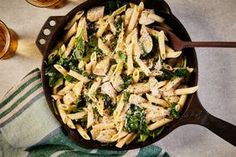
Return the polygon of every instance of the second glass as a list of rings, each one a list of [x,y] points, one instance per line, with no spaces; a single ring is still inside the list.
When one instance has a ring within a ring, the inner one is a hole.
[[[37,7],[48,8],[59,8],[63,6],[65,2],[65,0],[25,0],[32,5]]]
[[[0,20],[0,59],[6,59],[11,57],[15,54],[18,44],[18,39],[17,35],[13,30],[9,28]]]

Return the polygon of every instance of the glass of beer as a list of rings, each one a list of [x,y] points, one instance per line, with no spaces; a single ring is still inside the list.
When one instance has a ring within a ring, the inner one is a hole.
[[[9,28],[0,20],[0,59],[6,59],[12,57],[15,53],[17,48],[18,42],[18,38],[16,34],[13,30]]]
[[[63,6],[66,0],[25,0],[32,5],[37,7],[48,8],[59,8]]]

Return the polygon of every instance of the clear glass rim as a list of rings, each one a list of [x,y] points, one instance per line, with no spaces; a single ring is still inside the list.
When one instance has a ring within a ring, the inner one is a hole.
[[[65,1],[63,0],[55,0],[52,2],[48,2],[47,4],[43,4],[43,2],[40,3],[42,4],[37,3],[36,0],[24,0],[27,2],[32,5],[36,7],[45,8],[46,7],[50,7],[56,4],[60,1]]]
[[[0,27],[2,27],[5,34],[6,40],[6,42],[3,49],[2,50],[2,55],[0,52],[0,58],[2,58],[7,52],[9,48],[10,44],[11,37],[10,34],[10,30],[9,29],[4,22],[0,20]]]

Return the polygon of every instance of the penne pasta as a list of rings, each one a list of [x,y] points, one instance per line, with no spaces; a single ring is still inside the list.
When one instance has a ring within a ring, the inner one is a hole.
[[[131,133],[127,135],[119,141],[117,142],[116,147],[120,148],[123,147],[124,143],[125,145],[127,141],[128,144],[129,139],[133,137],[134,135],[134,133]]]
[[[79,97],[81,94],[83,86],[83,82],[81,81],[77,83],[76,83],[72,89],[72,90],[76,96],[77,97]]]
[[[90,140],[90,138],[86,131],[80,126],[82,125],[76,124],[76,128],[79,133],[84,139],[89,140]]]
[[[99,37],[98,42],[98,46],[102,51],[103,53],[109,56],[110,54],[111,56],[111,51],[103,42]]]
[[[184,88],[180,89],[176,89],[174,92],[175,95],[180,95],[191,94],[195,93],[198,89],[198,86],[193,86],[195,87]]]
[[[87,110],[87,128],[91,127],[93,125],[94,121],[94,115],[93,111],[92,106],[91,104],[86,105],[88,106],[86,112]]]
[[[131,143],[137,136],[137,134],[132,134],[127,140],[125,143],[127,145]]]
[[[76,21],[73,25],[68,31],[64,37],[64,41],[68,41],[68,39],[69,39],[76,33],[77,27],[77,23]]]
[[[68,30],[73,26],[76,21],[77,21],[83,16],[84,12],[85,11],[80,11],[76,13],[74,17],[73,17],[71,21],[68,22],[64,29],[67,30]]]
[[[138,10],[137,6],[135,5],[133,9],[133,10],[129,23],[127,30],[128,33],[132,31],[134,28],[138,20],[139,13]]]
[[[117,105],[116,109],[114,110],[113,115],[115,121],[119,120],[119,116],[121,115],[121,112],[124,106],[123,95],[122,95],[120,100]]]
[[[135,56],[135,60],[140,67],[140,71],[141,70],[146,74],[144,75],[149,76],[151,73],[150,69],[146,66],[140,58],[136,57]]]
[[[177,78],[170,80],[165,86],[161,88],[161,90],[168,91],[168,90],[176,88],[181,82],[183,79],[182,77],[177,77]]]
[[[149,125],[148,128],[150,130],[154,130],[172,121],[172,119],[164,118],[160,120],[155,122],[155,123]]]
[[[71,119],[72,120],[76,120],[84,118],[87,114],[87,112],[85,111],[80,112],[71,114],[67,114],[67,117]]]
[[[166,58],[175,58],[179,57],[182,53],[182,51],[175,51],[169,47],[170,46],[165,45],[166,53]]]
[[[155,14],[151,13],[148,15],[148,19],[149,18],[157,22],[162,23],[164,22],[164,18],[161,17]]]
[[[165,100],[157,98],[146,93],[146,96],[149,101],[149,102],[157,104],[164,107],[169,107],[170,106]]]
[[[166,55],[165,44],[164,36],[165,36],[163,31],[160,31],[158,35],[158,40],[160,52],[161,57],[164,61],[166,59]]]
[[[57,92],[59,93],[56,94],[61,95],[62,95],[62,96],[69,92],[74,86],[74,84],[70,83],[69,84],[64,87],[64,88]]]
[[[115,128],[115,124],[112,122],[110,123],[100,123],[93,126],[92,128],[98,130],[110,129]]]
[[[185,94],[183,95],[181,95],[177,104],[178,106],[177,111],[181,111],[187,99],[187,95]]]
[[[96,34],[96,35],[98,38],[101,37],[107,28],[108,26],[108,22],[106,22],[102,20],[101,19],[101,23],[99,28]]]
[[[138,69],[134,69],[132,77],[133,77],[133,79],[134,83],[138,83],[139,79],[139,70]]]
[[[68,72],[67,71],[67,70],[60,65],[56,64],[55,63],[54,68],[58,71],[64,76],[66,76]]]
[[[76,40],[75,36],[73,36],[70,40],[66,49],[64,53],[64,57],[68,57],[70,55]]]
[[[67,74],[75,78],[80,81],[85,82],[83,83],[87,83],[89,80],[87,77],[83,76],[80,74],[72,70],[70,70]]]
[[[75,125],[74,124],[70,118],[67,118],[67,122],[66,123],[68,127],[72,129],[76,129]]]
[[[133,44],[129,44],[127,48],[126,47],[127,59],[127,68],[128,66],[127,70],[127,74],[130,75],[133,71],[134,70],[133,63],[133,59],[132,55],[133,49]]]
[[[118,15],[125,11],[126,10],[126,6],[128,5],[123,5],[123,6],[114,11],[111,16],[113,16],[113,17]]]

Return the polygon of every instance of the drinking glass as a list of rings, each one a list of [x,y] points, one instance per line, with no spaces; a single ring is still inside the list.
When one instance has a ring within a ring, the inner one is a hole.
[[[44,8],[59,8],[63,6],[64,6],[65,0],[26,0],[28,3],[34,6]]]
[[[6,59],[11,57],[15,54],[18,44],[18,37],[16,33],[11,29],[9,28],[0,20],[0,59]]]

